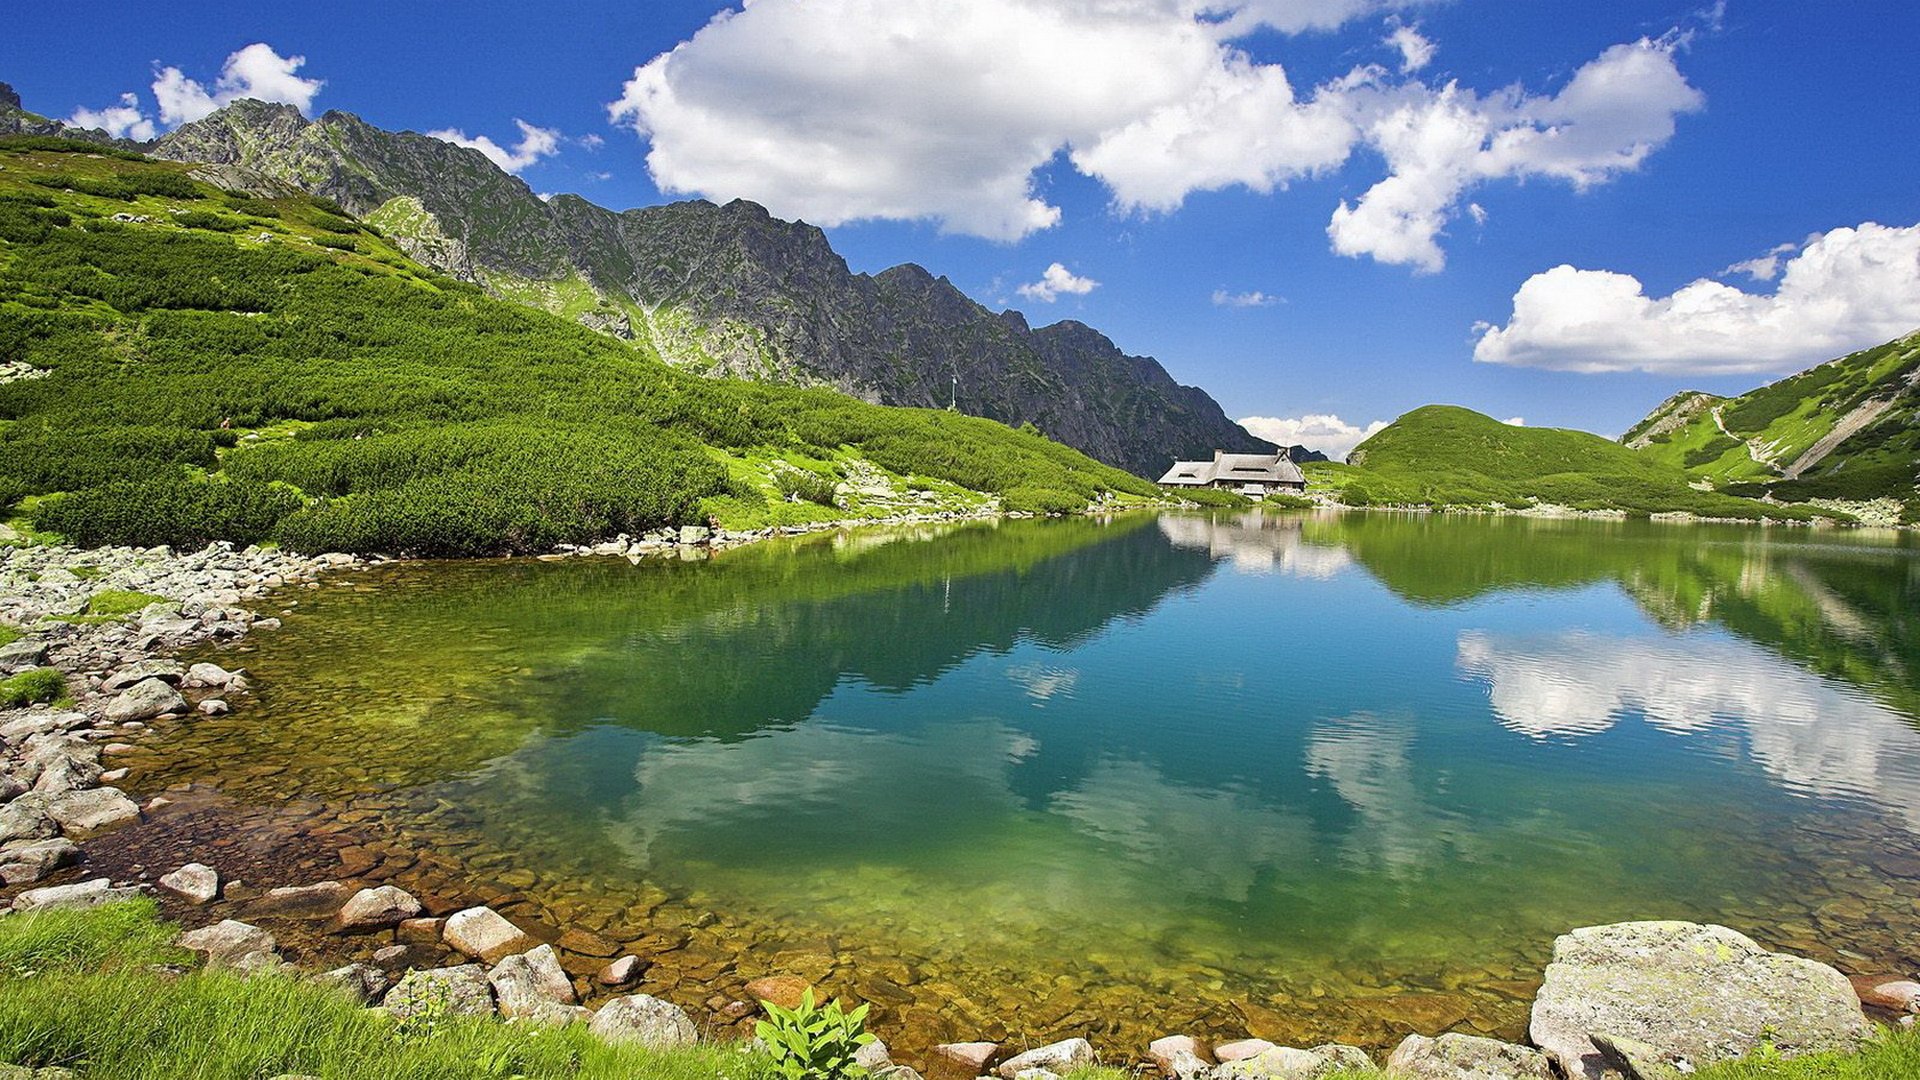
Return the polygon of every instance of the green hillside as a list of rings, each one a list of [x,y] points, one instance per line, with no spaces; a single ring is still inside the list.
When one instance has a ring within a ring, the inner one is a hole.
[[[1821,498],[1849,500],[1892,498],[1908,503],[1916,498],[1916,475],[1920,465],[1920,333],[1823,364],[1734,398],[1681,395],[1664,403],[1625,436],[1625,444],[1729,492],[1793,501]],[[1686,397],[1688,408],[1675,408]]]
[[[1311,465],[1307,472],[1316,486],[1333,489],[1350,505],[1396,505],[1523,508],[1545,503],[1581,510],[1623,510],[1633,514],[1687,512],[1710,517],[1803,520],[1811,516],[1805,509],[1769,506],[1747,499],[1692,489],[1685,473],[1677,467],[1598,436],[1579,431],[1512,426],[1464,408],[1435,405],[1409,411],[1351,452],[1348,465]]]
[[[738,527],[893,513],[903,507],[979,507],[997,495],[1010,510],[1070,510],[1113,494],[1152,496],[1152,485],[1032,433],[945,411],[871,406],[837,393],[697,377],[569,321],[498,300],[414,263],[374,229],[307,195],[263,199],[222,191],[190,176],[191,168],[51,139],[0,139],[0,512],[15,508],[17,522],[85,544],[276,540],[297,548],[449,555],[540,551],[661,525],[711,520]]]

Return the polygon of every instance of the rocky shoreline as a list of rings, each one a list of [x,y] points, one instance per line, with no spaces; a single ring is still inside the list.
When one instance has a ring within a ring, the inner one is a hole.
[[[523,928],[488,904],[427,897],[358,876],[350,866],[290,884],[230,880],[200,860],[140,870],[123,880],[89,875],[82,844],[169,805],[164,793],[141,802],[115,785],[127,774],[111,761],[156,722],[225,711],[233,698],[250,693],[245,671],[169,659],[184,649],[278,627],[278,616],[253,610],[270,590],[318,586],[321,575],[377,562],[340,554],[312,557],[216,544],[195,554],[159,549],[0,548],[0,622],[27,634],[0,648],[0,675],[47,664],[64,673],[73,707],[40,705],[0,712],[0,881],[14,911],[92,905],[144,893],[157,894],[191,928],[179,940],[210,964],[246,971],[288,967],[283,939],[318,940],[302,958],[355,959],[313,974],[400,1018],[426,1008],[533,1023],[584,1023],[601,1038],[660,1046],[690,1045],[701,1033],[685,1008],[632,989],[650,961],[585,928]],[[1920,984],[1893,977],[1852,981],[1827,964],[1766,951],[1733,930],[1689,923],[1632,923],[1578,930],[1559,939],[1531,1014],[1528,1046],[1468,1034],[1410,1035],[1381,1063],[1357,1047],[1331,1043],[1297,1049],[1250,1037],[1214,1044],[1178,1033],[1123,1053],[1180,1080],[1313,1080],[1341,1068],[1371,1065],[1413,1080],[1665,1078],[1769,1044],[1785,1054],[1850,1049],[1871,1029],[1861,1004],[1908,1024],[1920,1009]],[[863,1064],[893,1080],[957,1080],[991,1074],[1007,1080],[1044,1080],[1096,1058],[1091,1041],[1074,1037],[1034,1048],[987,1040],[916,1047],[915,1064],[895,1063],[882,1043],[866,1049]],[[859,522],[728,533],[689,526],[541,557],[698,558],[718,548]],[[810,984],[799,975],[774,975],[749,983],[745,1000],[725,1002],[722,1016],[748,1017],[756,999],[791,1005]],[[160,597],[125,616],[89,616],[90,602],[106,592]],[[911,522],[954,521],[955,515],[924,514]]]

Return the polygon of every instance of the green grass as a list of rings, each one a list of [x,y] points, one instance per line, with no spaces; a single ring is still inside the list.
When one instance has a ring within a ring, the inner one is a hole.
[[[1714,518],[1808,520],[1819,515],[1804,508],[1770,506],[1720,493],[1694,490],[1681,468],[1586,432],[1512,426],[1464,408],[1430,405],[1406,414],[1355,448],[1346,465],[1319,463],[1304,467],[1316,489],[1334,492],[1346,505],[1482,508],[1524,508],[1547,503],[1583,511],[1623,511],[1631,515],[1683,512]]]
[[[530,553],[678,524],[778,522],[795,513],[772,482],[738,482],[734,460],[863,461],[898,477],[923,477],[1034,512],[1076,511],[1102,495],[1152,495],[1154,486],[1036,434],[941,410],[874,407],[834,392],[699,377],[667,367],[645,346],[623,344],[551,315],[504,302],[412,263],[382,236],[313,199],[238,200],[191,180],[180,164],[82,156],[0,138],[0,353],[49,371],[50,376],[0,385],[0,503],[16,501],[36,532],[84,545],[277,541],[287,548],[442,555]],[[119,212],[148,216],[148,223],[112,222]]]
[[[0,623],[0,647],[18,640],[23,636],[23,632],[17,628]]]
[[[63,674],[57,668],[43,667],[26,670],[0,680],[0,708],[18,708],[37,703],[58,702],[66,696],[66,686]]]
[[[103,590],[92,595],[87,604],[86,615],[107,618],[118,618],[137,613],[153,603],[166,603],[166,598],[158,595],[128,590]]]

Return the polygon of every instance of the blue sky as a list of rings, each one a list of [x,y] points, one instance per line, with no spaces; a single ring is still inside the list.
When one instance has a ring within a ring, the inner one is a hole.
[[[1278,434],[1325,429],[1335,450],[1366,424],[1438,400],[1502,416],[1616,434],[1673,390],[1733,391],[1920,326],[1919,5],[1891,0],[1840,3],[1461,0],[1155,0],[762,0],[715,23],[716,3],[574,4],[536,19],[510,4],[95,5],[81,25],[45,4],[11,14],[0,69],[33,110],[61,117],[122,104],[156,129],[247,87],[391,127],[488,137],[536,192],[574,191],[616,209],[699,194],[748,197],[821,224],[856,271],[918,261],[992,307],[1019,306],[1035,324],[1079,318],[1213,393],[1234,417],[1273,417]],[[549,133],[523,145],[516,119]]]

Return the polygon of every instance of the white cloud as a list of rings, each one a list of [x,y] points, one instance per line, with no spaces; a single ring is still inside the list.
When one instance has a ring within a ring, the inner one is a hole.
[[[603,136],[592,133],[578,137],[576,141],[584,148],[596,151],[602,148],[606,142]]]
[[[1290,33],[1327,29],[1408,4],[1386,0],[980,0],[961,6],[934,0],[761,0],[717,16],[693,37],[637,68],[608,115],[649,140],[648,167],[662,191],[758,200],[776,214],[831,226],[858,219],[932,220],[945,230],[1010,241],[1057,224],[1061,213],[1035,185],[1036,171],[1060,159],[1106,186],[1123,212],[1171,212],[1193,193],[1239,186],[1262,193],[1341,167],[1363,146],[1381,153],[1389,174],[1352,205],[1341,204],[1328,231],[1334,251],[1433,270],[1444,262],[1437,241],[1466,191],[1491,179],[1548,176],[1586,187],[1633,168],[1672,134],[1674,117],[1702,102],[1673,64],[1673,39],[1616,46],[1581,68],[1557,95],[1530,95],[1515,87],[1483,95],[1452,83],[1432,87],[1408,75],[1430,60],[1433,44],[1408,25],[1394,31],[1404,73],[1366,65],[1318,86],[1296,87],[1282,64],[1256,61],[1234,43],[1262,25]]]
[[[1485,226],[1489,216],[1487,211],[1478,202],[1471,202],[1466,208],[1469,215],[1476,225]]]
[[[1052,303],[1061,295],[1086,295],[1100,285],[1097,281],[1071,273],[1060,262],[1054,262],[1047,267],[1039,281],[1018,286],[1016,290],[1020,295],[1036,302]]]
[[[1384,43],[1398,51],[1401,57],[1401,73],[1408,74],[1421,70],[1428,66],[1437,50],[1436,45],[1411,24],[1395,24]]]
[[[1776,269],[1779,283],[1771,293],[1749,292],[1709,279],[1696,280],[1665,297],[1649,297],[1638,279],[1626,274],[1562,266],[1531,276],[1516,293],[1506,326],[1481,326],[1474,354],[1478,361],[1589,373],[1639,371],[1676,374],[1734,374],[1791,370],[1900,336],[1920,325],[1920,224],[1902,228],[1866,223],[1818,235]]]
[[[153,120],[145,115],[135,93],[123,93],[119,104],[95,111],[84,107],[77,108],[67,122],[71,126],[82,128],[98,128],[117,138],[126,138],[144,142],[153,139],[158,132]]]
[[[1520,416],[1515,416],[1506,419],[1502,422],[1509,426],[1523,427],[1526,423],[1524,417]]]
[[[545,157],[558,153],[561,137],[558,130],[538,127],[516,118],[514,122],[521,133],[521,140],[510,150],[501,146],[485,135],[470,137],[459,129],[444,129],[427,132],[428,136],[479,151],[503,171],[517,174]]]
[[[1387,421],[1375,420],[1362,427],[1348,422],[1334,414],[1309,414],[1296,418],[1253,416],[1242,418],[1237,422],[1256,436],[1281,445],[1298,445],[1327,454],[1332,460],[1343,460],[1352,449],[1367,438],[1387,426]]]
[[[1720,276],[1743,274],[1757,282],[1772,281],[1778,276],[1782,262],[1782,256],[1789,256],[1799,251],[1799,244],[1783,243],[1772,248],[1764,255],[1734,263],[1722,271]]]
[[[266,43],[253,43],[229,55],[211,93],[198,81],[188,77],[177,67],[168,66],[157,73],[152,88],[159,105],[161,120],[172,126],[200,119],[236,99],[251,98],[267,102],[292,104],[304,112],[309,111],[313,99],[324,85],[324,80],[303,78],[295,74],[306,62],[305,56],[282,56]]]
[[[1211,298],[1214,306],[1241,308],[1264,307],[1284,303],[1284,298],[1256,290],[1234,292],[1221,288],[1214,291]]]

